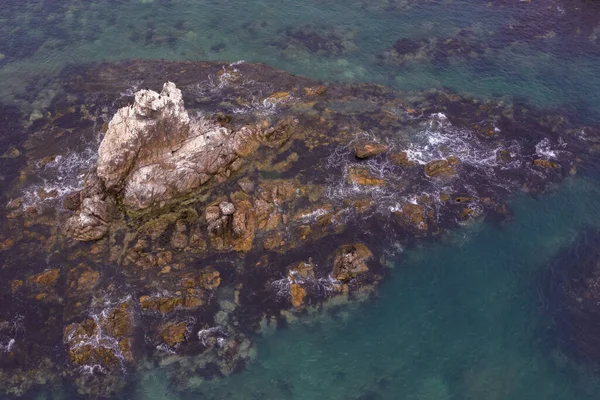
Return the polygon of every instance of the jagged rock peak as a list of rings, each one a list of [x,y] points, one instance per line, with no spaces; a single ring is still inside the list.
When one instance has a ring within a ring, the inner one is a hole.
[[[157,134],[156,125],[160,122],[168,123],[168,127],[164,127],[168,139],[175,139],[175,134],[189,125],[190,119],[185,107],[181,91],[173,82],[166,82],[160,94],[151,90],[141,90],[135,93],[135,100],[133,104],[119,109],[110,122],[105,136],[98,150],[97,170],[107,189],[121,188],[127,171],[131,168],[142,145],[151,145],[152,136]]]
[[[213,176],[228,177],[240,167],[239,158],[251,154],[259,145],[260,128],[244,126],[235,132],[204,117],[191,118],[185,108],[182,93],[172,82],[166,82],[160,94],[150,90],[141,90],[136,93],[134,103],[119,109],[110,122],[106,134],[99,147],[96,169],[90,172],[90,177],[85,184],[80,198],[82,206],[67,223],[67,233],[78,240],[95,240],[106,234],[111,207],[105,207],[106,203],[115,204],[118,198],[126,208],[132,210],[141,210],[162,204],[189,194],[209,181]],[[102,189],[94,193],[92,202],[87,196],[89,181]]]

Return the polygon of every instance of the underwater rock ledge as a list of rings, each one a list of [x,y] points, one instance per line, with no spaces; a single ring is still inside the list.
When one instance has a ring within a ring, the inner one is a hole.
[[[402,94],[378,85],[323,84],[257,64],[145,61],[68,68],[59,79],[53,105],[28,129],[22,166],[14,176],[0,230],[3,308],[0,312],[0,379],[3,393],[22,395],[33,386],[67,378],[83,396],[110,396],[127,385],[127,372],[155,363],[168,367],[167,374],[179,390],[188,390],[207,380],[237,372],[255,357],[252,335],[313,315],[336,314],[348,301],[369,299],[387,274],[390,257],[417,239],[437,237],[446,230],[490,216],[502,218],[510,214],[505,202],[512,193],[523,191],[539,193],[572,174],[598,137],[595,128],[576,126],[565,119],[504,101],[483,101],[441,91]]]

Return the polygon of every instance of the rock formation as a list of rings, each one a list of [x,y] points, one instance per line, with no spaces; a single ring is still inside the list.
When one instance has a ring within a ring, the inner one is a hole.
[[[66,76],[56,111],[37,122],[20,158],[28,161],[12,179],[15,185],[0,225],[1,301],[9,306],[0,309],[0,345],[9,346],[20,369],[0,365],[0,394],[18,390],[13,374],[26,378],[30,387],[40,380],[67,378],[81,395],[107,396],[124,388],[123,370],[135,370],[146,356],[164,366],[172,386],[183,391],[197,384],[196,378],[211,379],[237,371],[253,358],[256,352],[248,336],[326,309],[333,313],[344,312],[341,304],[368,298],[388,273],[385,267],[389,252],[492,212],[506,213],[505,197],[511,192],[525,188],[536,193],[573,169],[573,139],[565,133],[568,149],[547,142],[554,152],[543,156],[547,163],[531,159],[541,138],[530,132],[540,132],[544,115],[507,103],[485,102],[437,91],[411,99],[378,85],[324,85],[261,65],[185,62],[132,61],[119,64],[91,66]],[[12,321],[16,303],[26,316],[26,334],[2,330],[2,321]],[[70,154],[89,156],[76,170],[58,171]],[[131,95],[128,91],[142,76],[144,85],[156,87],[168,80],[160,93],[143,89]],[[95,143],[100,125],[105,133],[96,160],[87,144]],[[85,150],[68,148],[74,132],[85,139]],[[501,128],[484,137],[478,133],[476,125]]]
[[[166,82],[160,94],[151,90],[141,90],[136,93],[133,104],[120,108],[109,123],[107,132],[99,147],[97,166],[86,179],[81,197],[81,208],[67,223],[66,230],[69,235],[78,240],[97,240],[106,234],[112,208],[118,196],[126,208],[133,210],[142,210],[154,206],[161,206],[174,199],[190,193],[206,183],[215,175],[228,176],[240,166],[236,162],[240,156],[247,155],[255,149],[258,141],[254,128],[244,127],[234,132],[203,117],[191,118],[185,108],[181,91],[171,82]]]

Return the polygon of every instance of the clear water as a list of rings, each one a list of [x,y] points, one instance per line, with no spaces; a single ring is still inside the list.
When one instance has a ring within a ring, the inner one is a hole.
[[[540,199],[521,197],[511,203],[516,217],[508,226],[474,225],[452,233],[441,242],[408,251],[398,259],[392,278],[382,286],[378,299],[338,318],[302,321],[262,339],[259,346],[259,357],[247,371],[217,384],[207,384],[199,391],[208,399],[417,399],[422,400],[469,399],[598,399],[600,380],[584,368],[571,362],[554,347],[548,332],[551,322],[540,312],[543,303],[537,282],[540,274],[558,249],[572,242],[578,231],[592,223],[600,210],[600,189],[596,183],[584,179],[566,182],[559,190]],[[169,392],[153,370],[152,377],[144,376],[136,398],[178,398]]]
[[[52,76],[69,64],[135,58],[246,61],[261,62],[299,74],[330,81],[375,82],[406,90],[446,87],[480,96],[514,96],[539,106],[552,107],[590,123],[600,123],[600,43],[599,6],[590,1],[489,3],[472,0],[403,2],[376,0],[265,0],[257,1],[129,0],[83,1],[1,0],[0,9],[0,102],[17,105],[28,112],[44,107],[45,99],[28,95],[38,76]],[[600,395],[600,380],[586,367],[572,362],[555,347],[551,333],[552,321],[544,315],[538,277],[561,246],[568,245],[585,226],[597,226],[600,213],[600,183],[593,177],[579,175],[537,199],[523,194],[512,201],[514,218],[504,227],[481,223],[452,232],[436,243],[423,243],[398,255],[392,277],[382,285],[377,300],[345,310],[335,316],[306,319],[259,339],[258,358],[245,371],[218,382],[204,382],[194,394],[180,395],[169,386],[160,367],[139,373],[134,391],[123,396],[139,399],[411,399],[428,400],[459,399],[597,399]],[[402,66],[384,66],[377,62],[377,55],[401,38],[445,40],[462,28],[472,29],[483,44],[485,55],[476,59],[460,57],[440,62],[420,58]],[[333,54],[326,51],[311,53],[286,36],[284,30],[309,24],[348,33],[352,41],[346,52]],[[61,388],[52,388],[54,395],[60,398]]]

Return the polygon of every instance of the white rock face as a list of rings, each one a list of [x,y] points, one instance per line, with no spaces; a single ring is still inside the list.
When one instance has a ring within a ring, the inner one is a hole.
[[[227,177],[235,170],[233,163],[239,158],[250,154],[259,146],[258,129],[245,126],[234,132],[202,117],[191,119],[185,108],[181,91],[172,82],[166,82],[160,94],[149,89],[136,92],[134,103],[118,110],[110,122],[105,136],[100,145],[96,169],[90,172],[81,195],[81,207],[67,222],[65,229],[68,235],[78,240],[97,240],[108,232],[112,211],[119,195],[125,208],[140,210],[156,206],[190,193],[206,183],[214,176]]]
[[[108,130],[100,146],[97,167],[97,172],[107,191],[117,193],[123,191],[123,202],[126,206],[141,209],[145,208],[190,192],[207,182],[215,174],[221,172],[237,158],[236,149],[239,145],[236,140],[254,134],[249,130],[241,130],[238,134],[205,119],[201,118],[191,120],[185,108],[181,92],[172,82],[166,82],[160,94],[150,90],[140,90],[135,95],[135,104],[119,109],[109,124]]]
[[[108,190],[120,186],[134,163],[144,143],[155,129],[158,121],[172,121],[168,133],[175,135],[181,129],[188,125],[190,120],[184,105],[181,91],[171,82],[166,82],[161,93],[150,90],[141,90],[135,93],[135,101],[133,105],[119,109],[110,122],[107,132],[98,150],[97,172]]]

